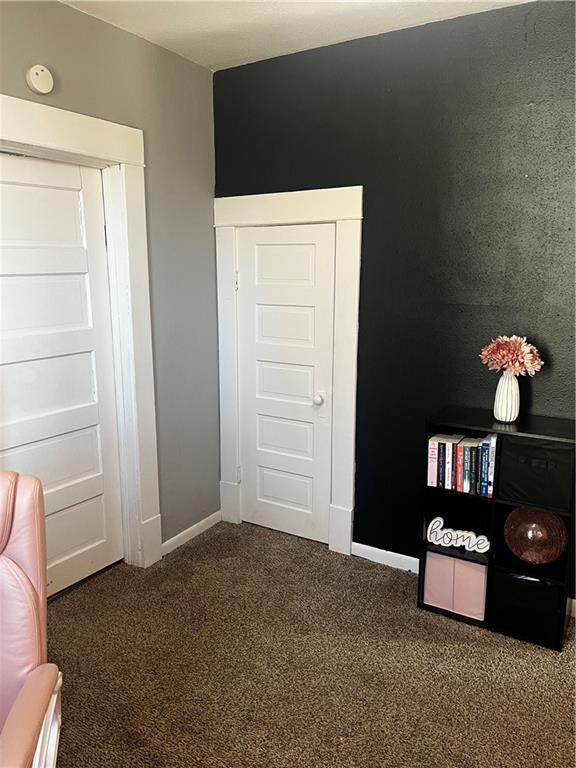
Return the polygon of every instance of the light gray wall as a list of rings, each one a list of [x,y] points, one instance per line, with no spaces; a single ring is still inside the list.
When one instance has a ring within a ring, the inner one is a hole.
[[[145,143],[147,208],[161,503],[163,540],[168,539],[219,508],[219,451],[216,288],[213,223],[214,158],[213,141],[212,73],[172,53],[60,3],[48,2],[1,2],[0,7],[0,92],[143,129]],[[34,63],[46,64],[56,77],[55,91],[47,97],[34,96],[25,85],[25,70]]]

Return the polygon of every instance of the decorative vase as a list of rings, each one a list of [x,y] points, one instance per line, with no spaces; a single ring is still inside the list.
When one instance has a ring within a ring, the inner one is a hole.
[[[554,562],[563,554],[566,549],[568,538],[566,526],[560,515],[544,510],[525,507],[520,507],[513,510],[507,517],[504,527],[504,539],[508,547],[515,556],[527,563],[534,565],[546,564]]]
[[[519,387],[516,375],[508,372],[504,372],[499,380],[496,392],[494,406],[494,415],[495,419],[501,422],[513,422],[518,418],[520,404]]]

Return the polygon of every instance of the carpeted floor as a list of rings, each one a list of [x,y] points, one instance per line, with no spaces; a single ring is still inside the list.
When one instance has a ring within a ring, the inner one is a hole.
[[[49,604],[49,658],[63,669],[63,727],[58,768],[568,768],[574,765],[574,632],[561,655],[417,610],[415,576],[355,558],[332,554],[322,545],[247,525],[220,524],[145,571],[120,565],[86,582]]]

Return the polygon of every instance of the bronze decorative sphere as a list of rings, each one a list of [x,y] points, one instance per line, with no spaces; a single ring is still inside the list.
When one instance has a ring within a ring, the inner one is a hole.
[[[513,510],[507,517],[504,527],[504,538],[507,545],[514,555],[524,562],[534,565],[541,565],[554,562],[564,553],[567,543],[567,530],[564,522],[560,515],[544,510],[525,507],[520,507]]]

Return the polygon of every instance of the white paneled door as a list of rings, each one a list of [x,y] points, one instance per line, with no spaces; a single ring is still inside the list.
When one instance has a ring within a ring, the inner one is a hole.
[[[122,558],[123,554],[112,338],[101,176],[98,170],[40,160],[0,155],[0,469],[39,476],[45,489],[49,595]]]
[[[239,402],[242,515],[243,520],[307,538],[327,542],[330,504],[335,233],[335,224],[319,224],[245,228],[237,230],[239,341]]]

